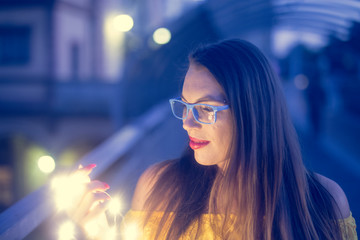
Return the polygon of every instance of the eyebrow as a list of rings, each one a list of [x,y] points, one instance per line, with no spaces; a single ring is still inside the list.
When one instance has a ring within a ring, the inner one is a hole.
[[[210,101],[222,103],[226,103],[225,99],[224,98],[220,99],[221,98],[215,98],[214,96],[210,95],[206,95],[198,99],[195,103],[207,102]],[[183,95],[181,93],[181,98],[185,100],[185,101],[189,103]]]

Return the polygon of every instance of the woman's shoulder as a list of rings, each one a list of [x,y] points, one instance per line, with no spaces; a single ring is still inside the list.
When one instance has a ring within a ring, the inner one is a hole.
[[[315,175],[320,183],[330,194],[333,198],[339,208],[340,212],[338,218],[346,218],[350,216],[350,209],[347,198],[344,192],[340,186],[334,181],[322,175],[315,173]]]
[[[131,208],[134,210],[139,211],[144,210],[144,207],[146,200],[151,192],[151,191],[153,187],[157,181],[160,175],[166,168],[171,161],[163,161],[165,162],[160,162],[152,165],[145,170],[140,177],[137,183],[133,196]]]

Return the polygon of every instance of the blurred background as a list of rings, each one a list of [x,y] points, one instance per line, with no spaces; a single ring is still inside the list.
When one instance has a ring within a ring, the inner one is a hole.
[[[147,166],[155,162],[179,156],[186,145],[186,137],[180,123],[172,118],[168,106],[160,108],[165,114],[162,119],[151,118],[151,109],[166,104],[167,99],[179,94],[186,69],[188,52],[200,44],[230,38],[242,38],[254,43],[267,55],[281,79],[291,115],[299,135],[305,162],[308,168],[331,178],[340,184],[348,197],[354,217],[360,220],[360,190],[360,144],[360,1],[350,0],[164,0],[0,0],[0,214],[21,199],[30,197],[33,191],[44,185],[57,172],[78,164],[81,158],[85,162],[98,151],[97,165],[107,162],[106,168],[99,172],[98,177],[109,182],[114,192],[124,191],[128,203],[138,176]],[[125,126],[132,126],[140,131],[135,140],[134,134],[124,133]],[[155,119],[152,127],[144,128],[143,123]],[[134,164],[135,171],[124,170],[128,163]],[[126,178],[118,175],[122,171],[130,175]],[[116,140],[117,133],[121,133],[122,140]],[[36,239],[34,233],[27,239]],[[107,145],[106,151],[98,148]],[[109,160],[107,154],[116,156]],[[127,148],[119,154],[121,147]]]

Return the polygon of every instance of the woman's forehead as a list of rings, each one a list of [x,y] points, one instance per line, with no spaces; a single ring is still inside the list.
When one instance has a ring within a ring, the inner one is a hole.
[[[190,65],[190,66],[184,80],[182,92],[182,96],[188,100],[187,98],[195,99],[204,98],[210,98],[214,100],[218,100],[222,101],[225,95],[223,89],[212,74],[208,70],[208,69],[202,66],[194,65]]]

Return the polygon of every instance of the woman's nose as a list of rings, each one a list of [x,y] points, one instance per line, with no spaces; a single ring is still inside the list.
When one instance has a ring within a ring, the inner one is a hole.
[[[186,130],[193,128],[200,128],[201,126],[201,124],[194,119],[196,118],[194,118],[192,110],[189,110],[188,114],[186,119],[183,119],[183,128]]]

